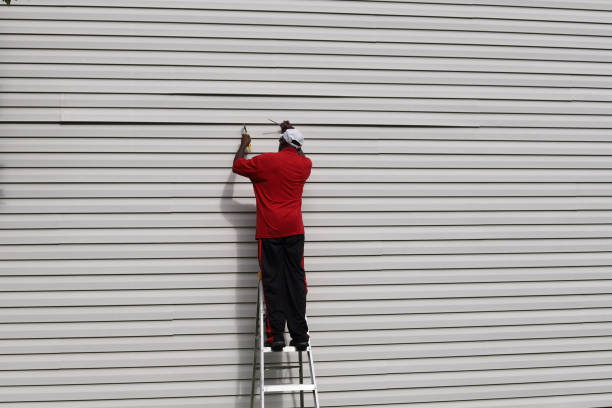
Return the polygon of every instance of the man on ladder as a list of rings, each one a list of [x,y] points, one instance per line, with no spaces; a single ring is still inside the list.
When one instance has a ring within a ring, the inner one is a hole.
[[[278,152],[261,154],[251,159],[245,158],[247,148],[252,140],[245,130],[233,163],[233,172],[249,178],[252,182],[256,198],[257,207],[256,238],[260,244],[258,253],[266,311],[266,324],[267,338],[265,345],[275,351],[282,351],[285,346],[284,331],[286,322],[292,339],[290,344],[300,351],[307,350],[309,343],[309,336],[306,318],[306,301],[307,285],[303,263],[304,247],[304,228],[301,210],[303,187],[310,174],[312,166],[311,160],[305,156],[302,150],[304,139],[301,133],[288,121],[280,123],[282,133],[279,139]]]

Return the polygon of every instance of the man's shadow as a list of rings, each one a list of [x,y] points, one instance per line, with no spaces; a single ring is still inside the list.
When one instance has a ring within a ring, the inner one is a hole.
[[[248,301],[235,304],[233,320],[238,328],[248,327],[245,334],[243,330],[236,330],[240,333],[234,333],[235,338],[229,343],[236,345],[240,363],[236,367],[236,378],[246,379],[250,377],[252,364],[255,330],[258,274],[259,268],[257,257],[257,246],[254,240],[252,246],[244,240],[244,229],[253,229],[256,224],[256,204],[246,204],[234,197],[237,176],[230,168],[228,177],[224,185],[220,202],[220,212],[236,233],[233,242],[235,249],[234,259],[236,263],[236,267],[233,273],[234,277],[234,282],[233,286],[236,290],[245,294]],[[237,391],[237,395],[250,393],[250,386],[244,386],[245,382],[240,380]],[[245,325],[239,322],[243,321],[250,322]],[[245,404],[249,398],[244,398]]]
[[[236,374],[243,380],[251,378],[253,359],[253,348],[255,344],[256,314],[258,278],[259,267],[257,249],[257,243],[254,239],[254,229],[256,225],[256,204],[247,204],[233,196],[237,177],[230,168],[230,173],[224,185],[220,206],[220,212],[232,226],[235,232],[235,252],[236,268],[234,272],[236,290],[243,292],[249,300],[236,304],[234,318],[237,323],[241,320],[248,322],[247,324],[237,324],[238,328],[247,327],[245,332],[233,334],[237,337],[231,343],[238,346],[239,363]],[[242,395],[239,407],[248,406],[251,388],[250,381],[238,381],[237,395]],[[273,353],[278,355],[266,356],[266,363],[279,363],[284,360],[286,364],[290,359],[283,353]],[[272,407],[282,407],[284,400],[279,396],[267,397],[266,404]],[[245,229],[251,230],[253,242],[245,241]],[[284,378],[290,373],[273,375],[271,372],[271,377]]]
[[[248,318],[254,321],[256,313],[257,287],[259,266],[257,256],[257,244],[254,238],[254,229],[256,225],[256,208],[255,203],[247,203],[234,197],[237,175],[230,170],[228,178],[224,185],[220,206],[220,212],[231,226],[235,234],[233,242],[235,250],[233,257],[235,261],[234,280],[233,288],[248,295],[252,291],[252,299],[245,303],[238,303],[235,312],[235,319]],[[253,344],[240,339],[246,336],[241,336],[237,339],[237,343],[240,348],[252,348]],[[255,328],[253,324],[253,334]]]

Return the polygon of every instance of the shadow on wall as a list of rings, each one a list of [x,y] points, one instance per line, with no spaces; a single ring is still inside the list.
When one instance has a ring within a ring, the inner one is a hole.
[[[257,274],[259,270],[257,255],[257,246],[254,240],[254,230],[256,223],[256,209],[254,198],[250,199],[252,203],[246,204],[234,197],[234,187],[238,176],[230,169],[228,178],[224,186],[221,200],[220,201],[220,212],[224,217],[233,227],[235,235],[233,242],[235,245],[235,253],[233,257],[235,261],[234,276],[234,283],[233,287],[239,290],[248,290],[252,288],[253,295],[252,304],[250,302],[248,309],[253,312],[247,316],[255,317],[256,311],[255,311],[257,291]],[[238,307],[236,309],[235,318],[245,317],[244,308]],[[245,346],[243,343],[239,343],[241,348]],[[237,306],[244,306],[244,303]],[[250,343],[248,347],[253,346]]]
[[[234,197],[234,187],[238,176],[229,169],[229,175],[224,185],[222,197],[220,201],[220,211],[228,222],[232,225],[235,232],[236,254],[235,252],[236,267],[234,273],[234,286],[236,290],[243,291],[249,299],[248,303],[239,303],[235,305],[233,318],[236,323],[241,319],[246,319],[246,333],[235,333],[235,340],[227,343],[238,345],[239,364],[236,368],[236,377],[245,380],[250,380],[253,361],[253,348],[255,341],[257,286],[257,276],[259,269],[257,258],[257,245],[255,241],[250,246],[249,241],[254,238],[253,230],[256,224],[256,208],[254,198],[250,199],[253,203],[248,205]],[[250,381],[239,381],[235,393],[240,396],[237,408],[249,407],[251,386]],[[266,406],[283,408],[287,402],[287,397],[277,396],[266,396]],[[291,372],[270,374],[270,380],[274,377],[284,382],[290,382]],[[270,363],[280,362],[288,356],[285,352],[278,355],[267,356],[266,361]],[[245,229],[249,230],[247,234],[244,233]],[[293,403],[300,403],[296,399]],[[243,326],[237,323],[238,328]],[[285,363],[290,361],[286,358]],[[244,243],[246,237],[247,243]]]
[[[247,333],[234,333],[235,338],[228,344],[237,344],[239,359],[239,364],[236,368],[235,378],[248,378],[252,362],[252,349],[254,342],[253,334],[255,329],[256,303],[257,297],[257,276],[258,270],[256,245],[243,245],[245,228],[254,228],[256,224],[255,204],[245,204],[234,197],[234,189],[237,177],[230,168],[228,177],[225,183],[220,204],[220,212],[232,227],[235,233],[234,241],[236,250],[234,257],[236,266],[233,272],[235,290],[244,291],[248,294],[252,292],[252,300],[247,303],[239,303],[235,305],[233,319],[237,323],[241,319],[251,319],[251,323],[247,324]],[[250,394],[250,386],[245,386],[243,382],[238,382],[237,394]],[[248,402],[248,396],[240,406],[246,406]],[[236,323],[237,327],[243,326]]]

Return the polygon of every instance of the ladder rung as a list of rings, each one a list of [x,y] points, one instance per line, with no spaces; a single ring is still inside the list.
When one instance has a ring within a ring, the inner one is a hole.
[[[301,367],[298,365],[278,365],[266,364],[264,367],[265,370],[269,370],[288,369],[298,369]],[[259,367],[259,364],[256,364],[256,367]]]
[[[271,353],[290,352],[297,352],[297,351],[294,346],[285,346],[282,351],[272,351],[271,347],[264,347],[263,349],[264,353],[268,353],[273,352]],[[309,345],[306,350],[303,351],[305,352],[311,349]]]
[[[264,393],[276,393],[288,392],[311,391],[315,390],[315,384],[281,384],[279,385],[268,385],[264,386]]]

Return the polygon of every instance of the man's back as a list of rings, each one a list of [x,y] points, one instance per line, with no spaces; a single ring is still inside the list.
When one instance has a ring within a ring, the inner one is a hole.
[[[310,336],[306,319],[306,296],[308,291],[304,263],[304,244],[305,240],[301,209],[303,187],[310,174],[312,166],[310,159],[306,158],[302,149],[304,139],[302,134],[291,126],[287,120],[281,124],[282,135],[279,139],[279,153],[266,153],[249,160],[245,159],[245,151],[251,140],[247,132],[242,133],[241,144],[234,158],[233,171],[249,178],[253,183],[257,201],[257,221],[258,257],[266,307],[267,329],[267,339],[265,344],[275,351],[281,351],[285,345],[284,328],[287,323],[292,340],[290,344],[300,350],[305,350],[309,343]]]
[[[311,159],[299,154],[295,148],[286,147],[277,153],[265,153],[248,160],[243,158],[238,159],[234,162],[233,171],[239,174],[250,178],[253,183],[257,204],[257,219],[256,238],[270,238],[283,237],[298,234],[304,234],[304,229],[301,210],[303,187],[310,174],[312,166]]]

